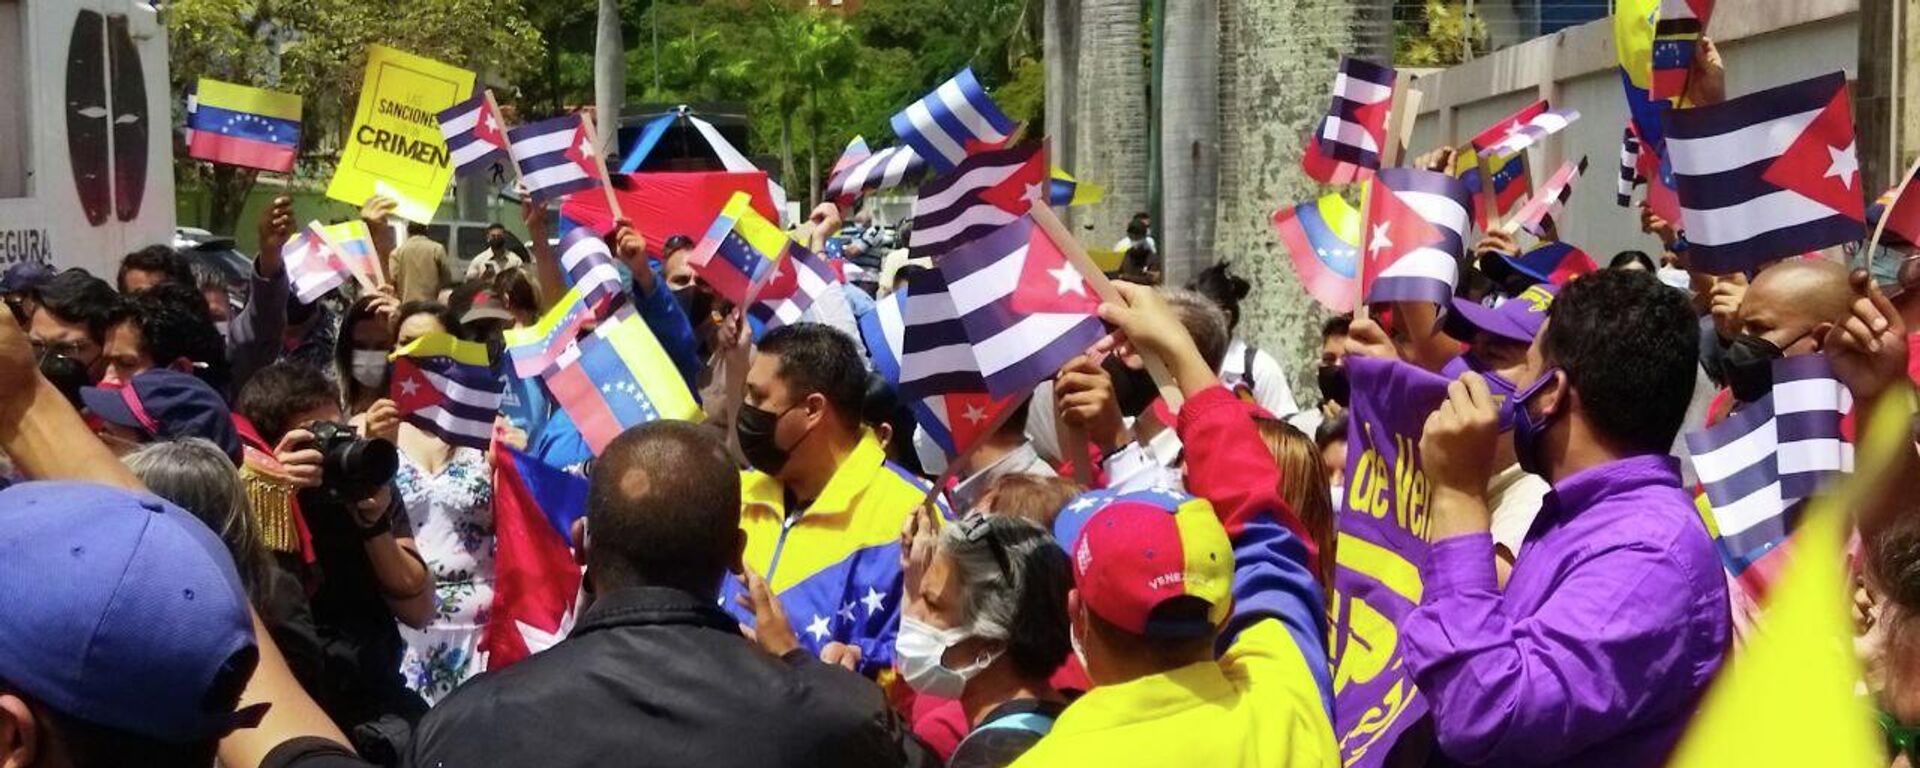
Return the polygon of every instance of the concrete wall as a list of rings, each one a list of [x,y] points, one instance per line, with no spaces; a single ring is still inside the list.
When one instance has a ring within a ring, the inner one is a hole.
[[[1658,241],[1638,231],[1638,210],[1617,208],[1615,197],[1620,137],[1626,114],[1613,45],[1611,22],[1604,19],[1492,53],[1487,57],[1417,79],[1416,86],[1426,93],[1410,147],[1415,154],[1443,144],[1459,146],[1478,131],[1537,98],[1551,99],[1556,107],[1579,109],[1582,119],[1529,155],[1536,184],[1552,173],[1563,161],[1588,156],[1590,167],[1577,186],[1560,235],[1602,261],[1621,249],[1654,250]],[[1840,70],[1857,75],[1860,29],[1857,0],[1721,0],[1707,32],[1719,45],[1727,61],[1729,97]],[[1874,146],[1861,142],[1862,166],[1893,151],[1884,141]]]

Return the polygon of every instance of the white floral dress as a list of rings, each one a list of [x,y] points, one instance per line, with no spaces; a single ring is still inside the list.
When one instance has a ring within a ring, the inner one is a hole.
[[[417,547],[436,583],[436,614],[427,628],[418,631],[403,624],[398,627],[406,646],[400,670],[408,685],[432,705],[462,683],[484,670],[476,654],[493,595],[495,537],[490,469],[482,452],[469,448],[456,448],[440,473],[431,475],[403,453],[395,481],[413,526]]]

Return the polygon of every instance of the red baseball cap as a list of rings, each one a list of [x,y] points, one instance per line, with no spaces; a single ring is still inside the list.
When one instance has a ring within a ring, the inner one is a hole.
[[[1160,489],[1119,494],[1092,491],[1067,507],[1092,510],[1072,533],[1072,555],[1076,588],[1089,609],[1108,623],[1141,636],[1172,639],[1205,636],[1226,620],[1231,607],[1231,587],[1234,565],[1230,542],[1209,501],[1174,491]],[[1160,611],[1178,598],[1194,598],[1205,604],[1204,618],[1187,611]]]

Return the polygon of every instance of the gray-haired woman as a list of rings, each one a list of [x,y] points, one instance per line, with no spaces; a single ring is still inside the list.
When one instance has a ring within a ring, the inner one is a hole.
[[[254,528],[254,519],[248,512],[247,496],[235,466],[222,449],[202,437],[147,443],[127,455],[122,459],[152,492],[193,514],[219,535],[228,548],[251,601],[257,604],[268,580],[269,557]]]
[[[1072,581],[1067,557],[1048,532],[1028,520],[1010,516],[976,515],[945,526],[935,534],[931,520],[920,514],[903,538],[907,594],[896,647],[896,664],[904,681],[922,695],[959,700],[969,730],[949,759],[949,766],[977,768],[1008,765],[1043,736],[1066,705],[1066,698],[1048,681],[1072,650],[1065,602]]]

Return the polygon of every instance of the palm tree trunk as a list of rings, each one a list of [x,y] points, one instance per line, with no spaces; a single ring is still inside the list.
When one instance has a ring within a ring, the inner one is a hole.
[[[625,87],[625,54],[620,22],[618,0],[598,0],[598,17],[594,68],[595,80],[596,132],[603,150],[616,146],[620,113],[623,107]]]
[[[1074,127],[1077,106],[1078,64],[1078,0],[1043,0],[1041,15],[1043,56],[1045,69],[1045,131],[1050,140],[1051,162],[1071,173],[1079,174]]]
[[[1087,207],[1086,214],[1075,218],[1083,237],[1101,248],[1122,236],[1128,219],[1147,205],[1148,112],[1146,67],[1141,54],[1141,6],[1139,0],[1082,0],[1079,10],[1078,98],[1074,113],[1076,175],[1107,187],[1104,201]]]
[[[1165,11],[1160,93],[1162,209],[1157,223],[1163,234],[1160,244],[1168,284],[1184,284],[1193,274],[1214,262],[1215,207],[1218,191],[1220,137],[1219,62],[1220,0],[1177,0],[1163,4]]]

